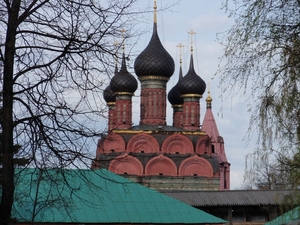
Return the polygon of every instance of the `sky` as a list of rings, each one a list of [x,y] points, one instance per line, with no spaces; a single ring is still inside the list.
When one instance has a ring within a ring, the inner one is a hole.
[[[233,22],[221,7],[223,0],[157,0],[157,4],[158,10],[164,6],[176,4],[168,10],[162,12],[158,11],[157,19],[159,36],[163,45],[173,58],[175,62],[175,71],[167,85],[168,91],[178,82],[179,56],[179,48],[175,47],[181,43],[185,46],[182,53],[183,67],[183,75],[187,73],[190,57],[190,39],[188,32],[192,30],[196,33],[193,38],[194,56],[194,64],[196,73],[210,86],[211,96],[213,100],[212,105],[214,115],[219,131],[225,142],[225,149],[228,161],[231,165],[231,189],[240,189],[243,182],[245,166],[245,158],[247,154],[254,151],[256,139],[252,138],[248,142],[247,133],[250,115],[247,112],[247,103],[244,95],[238,94],[233,97],[228,93],[221,92],[220,83],[220,78],[216,74],[220,61],[220,57],[224,54],[223,47],[217,41],[217,36],[229,29]],[[147,45],[151,36],[151,31],[140,37],[139,41],[134,47],[134,51],[141,52]],[[133,99],[133,123],[136,125],[139,121],[139,92]],[[208,93],[206,92],[200,101],[201,109],[201,124],[204,117],[206,106],[205,99]],[[153,21],[153,14],[149,13],[147,21],[143,26],[152,31]],[[140,0],[139,5],[141,8],[149,6],[153,7],[153,0]],[[167,106],[167,124],[172,125],[172,109],[170,105]]]

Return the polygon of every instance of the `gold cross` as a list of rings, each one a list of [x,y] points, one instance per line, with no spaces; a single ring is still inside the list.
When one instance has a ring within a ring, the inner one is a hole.
[[[154,0],[154,23],[157,23],[157,18],[156,11],[157,9],[156,0]]]
[[[208,89],[208,95],[210,95],[210,83],[209,82],[207,83]]]
[[[175,47],[179,47],[180,55],[179,53],[180,61],[180,65],[182,65],[182,48],[185,46],[183,45],[180,43],[180,44]]]
[[[125,52],[125,43],[124,45],[125,39],[125,34],[126,30],[123,28],[122,27],[121,31],[123,39],[122,42],[123,42],[122,45],[123,52]]]
[[[191,36],[191,52],[193,52],[193,35],[197,34],[192,30],[189,32],[188,32]]]

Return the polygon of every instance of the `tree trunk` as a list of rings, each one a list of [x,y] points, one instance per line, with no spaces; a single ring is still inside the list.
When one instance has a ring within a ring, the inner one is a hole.
[[[15,48],[16,38],[16,32],[18,25],[18,16],[20,5],[20,0],[14,0],[11,5],[10,11],[8,17],[8,21],[6,41],[5,45],[4,62],[3,93],[3,106],[2,135],[2,154],[3,160],[2,164],[3,168],[3,172],[1,204],[0,223],[3,224],[9,224],[11,216],[11,212],[12,208],[14,191],[14,181],[13,146],[13,85],[14,63]]]

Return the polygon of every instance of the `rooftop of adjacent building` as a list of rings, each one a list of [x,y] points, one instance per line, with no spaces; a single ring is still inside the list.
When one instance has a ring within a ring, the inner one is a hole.
[[[178,191],[164,190],[160,192],[173,198],[177,199],[190,205],[198,207],[217,206],[262,206],[278,205],[282,204],[283,198],[293,192],[290,190],[234,190],[212,191]]]
[[[108,224],[116,223],[121,224],[198,224],[220,224],[225,222],[225,221],[153,190],[140,185],[127,179],[117,175],[104,169],[98,170],[80,170],[76,169],[72,170],[28,168],[16,169],[16,183],[14,205],[12,215],[18,222],[28,223],[33,222],[37,224],[45,223],[50,224],[59,224],[66,223],[73,224],[77,223]]]

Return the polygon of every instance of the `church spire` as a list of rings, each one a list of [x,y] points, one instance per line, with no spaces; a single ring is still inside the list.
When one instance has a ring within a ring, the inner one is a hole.
[[[212,99],[210,95],[210,90],[208,87],[208,95],[206,99],[207,105],[206,111],[201,129],[208,134],[211,139],[212,149],[212,155],[216,157],[217,157],[218,161],[219,161],[220,177],[221,178],[220,183],[220,190],[229,190],[230,188],[230,182],[229,184],[230,176],[230,164],[228,163],[224,147],[224,142],[223,137],[220,136],[216,122],[213,114],[211,105]]]
[[[212,103],[211,105],[212,99],[210,95],[210,90],[208,87],[208,95],[206,99],[207,107],[202,126],[202,130],[206,132],[212,139],[212,141],[217,141],[217,140],[220,135],[218,129],[213,113],[211,109],[212,107]]]

